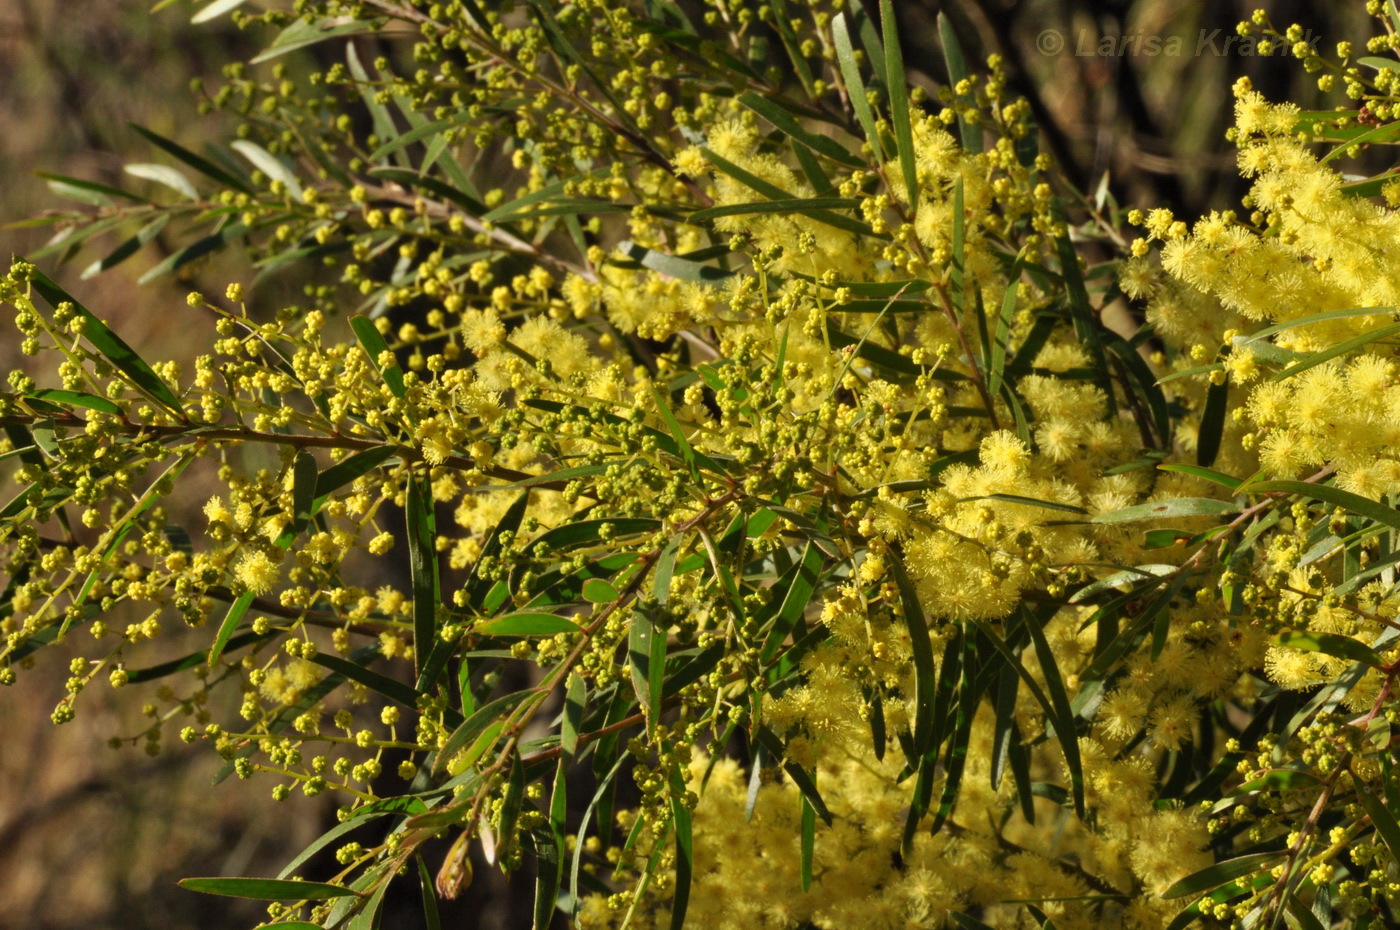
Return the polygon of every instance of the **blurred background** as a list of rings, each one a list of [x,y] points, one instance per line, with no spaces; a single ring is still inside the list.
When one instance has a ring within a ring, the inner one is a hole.
[[[295,796],[268,817],[270,782],[230,780],[210,789],[219,760],[210,752],[173,741],[154,759],[137,748],[106,749],[107,738],[140,730],[142,693],[94,687],[84,695],[75,722],[55,729],[48,716],[61,695],[71,653],[60,647],[41,651],[38,665],[0,698],[0,930],[243,928],[257,923],[261,906],[183,892],[174,881],[188,875],[271,875],[332,822],[334,801]],[[1008,60],[1016,91],[1030,99],[1043,131],[1041,143],[1080,190],[1093,191],[1103,178],[1123,206],[1170,206],[1183,218],[1236,204],[1243,191],[1224,132],[1232,119],[1231,82],[1245,74],[1273,100],[1291,99],[1305,108],[1331,108],[1345,98],[1321,95],[1295,59],[1252,56],[1227,41],[1258,1],[1094,0],[896,0],[907,65],[930,88],[944,79],[934,17],[947,10],[973,63],[997,51]],[[189,80],[199,75],[214,83],[224,63],[250,58],[269,36],[240,33],[226,19],[190,27],[191,4],[150,14],[150,0],[0,0],[0,224],[70,207],[34,172],[47,171],[110,184],[125,183],[124,163],[165,160],[127,126],[135,121],[196,150],[206,141],[228,139],[232,128],[221,116],[199,117]],[[137,288],[136,278],[180,244],[167,230],[136,258],[97,278],[80,280],[78,271],[117,243],[98,238],[62,267],[45,258],[43,268],[149,358],[191,359],[203,349],[179,322],[187,290],[219,294],[228,281],[247,280],[247,264],[235,253],[190,266],[183,278]],[[529,874],[506,880],[479,862],[476,881],[444,926],[528,927]],[[1340,38],[1362,42],[1372,31],[1361,1],[1288,0],[1264,4],[1279,29],[1298,21],[1329,54]],[[29,253],[43,244],[51,229],[0,227],[0,255]],[[384,927],[423,926],[411,898],[386,911]],[[21,363],[10,334],[0,337],[0,369]],[[330,42],[314,54],[336,54]]]

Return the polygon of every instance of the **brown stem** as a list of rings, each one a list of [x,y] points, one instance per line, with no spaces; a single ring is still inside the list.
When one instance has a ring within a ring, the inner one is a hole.
[[[203,426],[196,424],[139,424],[124,420],[116,423],[117,431],[137,442],[149,439],[161,440],[184,437],[208,441],[240,441],[292,446],[299,449],[326,448],[362,451],[393,446],[395,455],[407,462],[423,461],[422,453],[413,447],[398,445],[385,440],[360,439],[336,432],[328,435],[302,435],[265,432],[246,427]],[[82,431],[90,422],[73,413],[25,416],[21,415],[0,415],[0,427],[11,426],[30,427],[42,421]],[[533,478],[526,473],[496,466],[481,469],[474,461],[457,456],[448,456],[440,464],[461,470],[477,469],[488,475],[509,482],[516,482]],[[532,482],[532,486],[555,487],[553,482]]]

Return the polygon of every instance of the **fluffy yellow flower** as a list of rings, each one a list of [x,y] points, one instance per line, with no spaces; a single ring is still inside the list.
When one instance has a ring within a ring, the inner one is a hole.
[[[271,590],[278,580],[280,573],[277,563],[263,549],[247,550],[234,568],[235,578],[248,589],[256,594],[265,594]]]

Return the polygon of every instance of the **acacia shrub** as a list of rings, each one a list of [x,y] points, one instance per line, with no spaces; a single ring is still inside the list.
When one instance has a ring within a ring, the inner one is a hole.
[[[971,74],[950,25],[940,24],[950,83],[932,100],[906,78],[892,5],[711,3],[696,17],[668,0],[501,3],[308,0],[258,15],[216,0],[194,18],[229,15],[269,36],[265,51],[201,94],[235,121],[237,139],[205,156],[141,130],[174,164],[143,173],[170,190],[162,200],[69,178],[90,209],[59,216],[53,255],[106,228],[131,232],[92,272],[124,262],[172,221],[189,243],[145,272],[156,279],[229,245],[247,249],[259,276],[182,310],[209,347],[189,371],[143,356],[31,261],[16,261],[0,290],[34,370],[12,372],[0,409],[15,492],[0,508],[8,580],[0,605],[0,680],[14,685],[56,640],[84,642],[53,720],[71,721],[88,686],[160,682],[135,742],[156,754],[169,734],[211,746],[231,776],[266,779],[273,800],[335,792],[342,820],[276,878],[187,878],[190,890],[267,899],[271,926],[372,927],[390,884],[421,882],[427,914],[471,882],[473,853],[510,873],[533,861],[537,927],[562,910],[575,926],[968,927],[1362,926],[1392,920],[1399,835],[1391,776],[1400,429],[1390,244],[1400,183],[1340,175],[1335,160],[1392,136],[1394,62],[1341,45],[1327,58],[1261,14],[1241,26],[1365,106],[1305,114],[1236,84],[1234,141],[1252,188],[1243,208],[1187,222],[1078,192],[1057,176],[996,55]],[[192,528],[170,518],[195,461],[214,463],[220,487]],[[153,665],[144,643],[182,624],[205,632],[198,652]],[[304,305],[261,306],[259,280],[305,273]],[[406,566],[405,584],[366,585],[376,559]],[[345,61],[300,72],[288,56],[311,46]],[[237,716],[215,720],[209,696],[221,687],[242,695]],[[1396,22],[1377,4],[1376,55],[1396,47]],[[296,874],[319,849],[335,849],[335,874]],[[1141,317],[1129,336],[1102,322],[1114,304]],[[427,862],[424,845],[450,838],[446,857]],[[623,779],[641,800],[617,809]]]

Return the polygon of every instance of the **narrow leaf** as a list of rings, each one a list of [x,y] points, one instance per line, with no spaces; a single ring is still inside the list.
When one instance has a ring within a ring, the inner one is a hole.
[[[175,252],[147,271],[138,280],[138,284],[144,284],[170,273],[247,235],[251,228],[240,222],[231,222],[212,233]]]
[[[1061,745],[1070,774],[1072,791],[1075,808],[1080,817],[1084,817],[1084,778],[1073,714],[1058,665],[1038,620],[1028,611],[1023,611],[1024,623],[1029,632],[1040,663],[1041,669],[1054,713],[1056,735]]]
[[[1162,899],[1170,900],[1207,891],[1238,878],[1258,871],[1269,863],[1276,861],[1281,854],[1272,852],[1248,855],[1216,863],[1176,882],[1162,893]]]
[[[518,839],[516,833],[524,799],[525,783],[524,768],[518,751],[512,751],[511,756],[511,764],[499,812],[499,828],[497,834],[502,845],[514,846]]]
[[[283,161],[255,143],[245,139],[238,139],[229,144],[269,179],[280,181],[285,185],[288,192],[294,199],[301,200],[302,190],[299,180],[288,166]]]
[[[406,388],[402,370],[396,361],[381,368],[381,356],[390,351],[387,343],[371,319],[362,315],[351,316],[350,324],[358,340],[374,366],[381,374],[394,395],[401,398],[406,394]]]
[[[383,25],[384,19],[357,19],[351,22],[334,25],[340,17],[324,17],[313,22],[297,19],[274,39],[267,48],[251,59],[250,64],[258,64],[326,40],[368,32],[378,29]]]
[[[300,451],[295,458],[293,472],[293,492],[294,506],[293,521],[289,529],[293,540],[305,530],[311,519],[318,481],[317,464],[315,458],[308,452]]]
[[[1272,380],[1281,381],[1334,358],[1346,354],[1387,337],[1400,333],[1400,323],[1393,323],[1367,332],[1308,356],[1275,375]]]
[[[1220,449],[1224,429],[1229,387],[1229,382],[1226,380],[1219,383],[1211,383],[1207,390],[1205,402],[1203,407],[1197,442],[1197,464],[1203,467],[1209,467],[1214,461]]]
[[[332,654],[318,652],[311,661],[362,685],[375,692],[394,701],[415,712],[422,694],[413,688],[394,679]]]
[[[208,654],[208,664],[211,668],[218,659],[230,638],[255,598],[254,592],[248,591],[239,596],[230,607],[224,618],[216,635],[216,639]]]
[[[797,621],[804,613],[817,584],[822,564],[822,552],[810,540],[804,549],[801,560],[781,576],[773,587],[774,603],[779,605],[773,620],[773,624],[760,655],[760,660],[766,664],[772,661],[784,641],[790,634]]]
[[[102,322],[44,274],[36,270],[32,274],[31,283],[35,290],[55,309],[62,303],[68,303],[83,323],[83,336],[104,357],[127,376],[136,387],[153,400],[158,402],[183,420],[184,414],[179,402],[165,382],[119,337]]]
[[[885,79],[897,151],[905,186],[910,215],[916,213],[918,200],[918,178],[910,115],[907,79],[905,75],[900,42],[892,0],[880,0],[880,11],[885,51]]]
[[[109,185],[83,179],[45,172],[35,172],[37,176],[49,182],[50,189],[61,196],[98,206],[110,206],[110,197],[115,197],[139,203],[147,203],[146,198]]]
[[[1249,345],[1257,341],[1280,332],[1313,324],[1366,316],[1386,317],[1394,313],[1397,308],[1391,307],[1354,307],[1305,315],[1271,325],[1250,334],[1246,337],[1237,337],[1236,345]]]
[[[1231,490],[1235,490],[1243,483],[1243,479],[1233,477],[1203,466],[1173,463],[1165,463],[1157,466],[1159,470],[1187,474],[1221,485]]]
[[[685,220],[690,223],[699,223],[718,218],[731,216],[780,213],[805,215],[815,219],[815,212],[831,209],[851,209],[860,203],[855,198],[832,197],[813,197],[809,198],[786,198],[725,205],[708,208],[690,214]]]
[[[1080,266],[1078,253],[1067,234],[1056,238],[1056,246],[1065,285],[1070,312],[1077,338],[1088,350],[1093,370],[1101,374],[1100,387],[1104,392],[1110,412],[1117,411],[1113,386],[1108,377],[1109,370],[1099,322],[1091,305]],[[1054,205],[1054,215],[1059,222],[1064,222],[1063,207],[1056,201]]]
[[[1000,393],[1002,382],[1006,368],[1007,358],[1018,293],[1019,281],[1021,277],[1024,255],[1019,253],[1007,277],[1007,285],[994,333],[991,340],[991,355],[988,367],[988,393],[995,397]]]
[[[343,887],[322,883],[252,878],[188,878],[180,880],[178,884],[187,890],[210,894],[267,900],[319,900],[357,895],[354,891]]]
[[[940,11],[937,17],[937,27],[947,69],[950,87],[955,89],[958,84],[969,76],[965,56],[952,24],[946,13]],[[960,136],[964,150],[971,154],[980,154],[983,149],[981,127],[959,115],[958,120]],[[965,107],[971,103],[964,94],[956,98],[957,102]]]
[[[784,759],[782,765],[789,778],[811,805],[818,816],[829,826],[833,823],[832,815],[817,790],[816,784],[811,776],[793,761]],[[755,734],[756,739],[766,750],[772,758],[783,759],[785,753],[782,741],[767,726],[760,726]]]
[[[83,392],[54,389],[40,389],[23,395],[23,399],[32,399],[63,406],[78,407],[111,414],[120,414],[121,408],[105,398]]]
[[[570,758],[576,753],[579,731],[587,705],[587,689],[583,679],[577,674],[570,674],[567,681],[565,703],[562,715],[561,728],[561,747],[566,758]]]
[[[438,567],[435,546],[435,524],[430,480],[425,476],[421,479],[415,476],[409,478],[407,490],[407,536],[413,596],[412,608],[416,659],[418,663],[418,688],[425,691],[432,687],[430,663],[426,661],[434,650],[437,639],[437,613],[440,602]]]
[[[1377,502],[1334,486],[1289,480],[1276,480],[1256,483],[1250,486],[1249,492],[1280,492],[1309,497],[1329,503],[1379,523],[1395,528],[1400,529],[1400,512]]]
[[[1300,650],[1320,652],[1334,657],[1362,663],[1377,669],[1384,669],[1384,664],[1374,650],[1359,641],[1344,635],[1323,632],[1303,631],[1287,631],[1277,635],[1276,640],[1277,644]]]
[[[662,698],[662,685],[666,645],[666,634],[647,612],[639,610],[633,613],[629,635],[629,662],[634,689],[639,702],[646,712],[649,725],[653,730],[659,721]]]
[[[1237,512],[1239,507],[1231,502],[1208,498],[1188,497],[1131,506],[1092,517],[1090,522],[1102,524],[1112,524],[1152,519],[1209,515],[1223,515]]]
[[[457,119],[446,119],[424,123],[386,142],[368,156],[371,162],[378,162],[387,156],[423,139],[441,134],[446,130],[460,123]]]
[[[832,32],[840,71],[845,84],[850,103],[872,149],[883,161],[883,148],[867,96],[866,88],[856,61],[844,12],[839,12],[832,18]]]
[[[792,114],[777,103],[748,90],[738,98],[738,102],[761,116],[790,138],[811,150],[850,167],[858,167],[865,164],[862,160],[848,151],[832,138],[806,131]]]
[[[172,141],[150,130],[132,123],[131,128],[150,142],[201,173],[228,188],[245,193],[253,193],[245,182],[231,173]]]
[[[485,704],[480,708],[450,734],[437,753],[433,771],[441,771],[455,754],[473,742],[494,723],[502,722],[510,711],[532,695],[532,691],[527,690],[513,693]]]
[[[890,561],[890,568],[899,589],[904,620],[909,633],[915,673],[915,711],[913,729],[913,750],[918,757],[928,752],[933,732],[934,693],[936,688],[934,659],[926,620],[914,587],[903,567],[902,560],[897,559]]]
[[[437,898],[434,880],[428,869],[426,863],[421,855],[414,855],[417,863],[421,898],[424,915],[425,930],[441,930],[441,920],[437,905]]]
[[[1400,825],[1392,812],[1371,789],[1364,779],[1355,777],[1353,781],[1359,798],[1378,834],[1390,852],[1392,858],[1400,861]]]
[[[625,240],[618,245],[619,249],[644,267],[669,277],[697,283],[716,284],[733,276],[733,272],[643,247],[630,241]]]
[[[801,857],[800,864],[801,886],[804,893],[809,891],[812,883],[812,869],[814,853],[816,812],[807,798],[804,796],[800,798],[801,810]]]
[[[133,163],[124,166],[124,171],[133,176],[156,182],[170,188],[190,200],[198,200],[198,193],[192,183],[178,170],[165,165],[145,163]]]
[[[190,20],[193,25],[209,21],[229,12],[244,4],[247,0],[213,0],[209,4],[200,9]]]
[[[86,279],[93,277],[123,262],[142,248],[162,230],[168,222],[171,214],[161,214],[145,225],[135,234],[125,240],[105,256],[89,265],[81,274],[81,278]]]
[[[555,635],[562,633],[580,632],[579,626],[572,621],[556,615],[544,613],[517,613],[495,619],[481,622],[473,628],[475,632],[485,635],[496,636],[522,636]]]
[[[680,764],[678,760],[673,766],[670,775],[671,797],[671,813],[675,837],[674,887],[670,919],[670,930],[683,930],[690,896],[694,865],[694,856],[692,832],[692,814],[685,801],[687,790]]]

